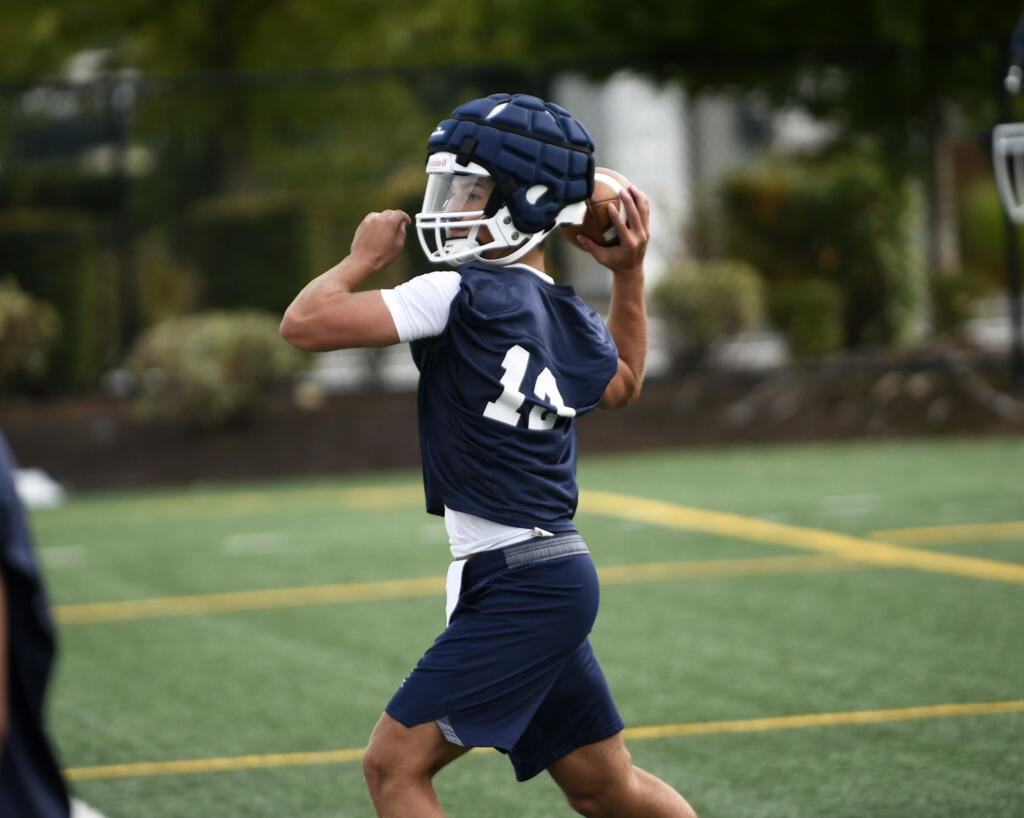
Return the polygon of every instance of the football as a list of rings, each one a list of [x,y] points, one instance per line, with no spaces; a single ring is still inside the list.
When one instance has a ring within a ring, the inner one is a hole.
[[[625,219],[625,207],[619,196],[620,191],[627,189],[630,185],[629,180],[619,172],[603,167],[596,167],[595,172],[594,191],[586,203],[586,214],[582,225],[564,225],[560,227],[566,237],[576,248],[583,249],[575,238],[581,233],[602,246],[611,246],[618,243],[618,238],[607,211],[607,204],[618,203],[620,215]]]

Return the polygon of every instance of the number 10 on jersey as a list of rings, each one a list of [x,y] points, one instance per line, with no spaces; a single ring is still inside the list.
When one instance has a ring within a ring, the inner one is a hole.
[[[507,352],[502,362],[504,373],[500,380],[503,390],[496,400],[487,402],[483,412],[483,416],[514,426],[519,425],[520,409],[526,398],[521,390],[530,359],[529,351],[518,345],[514,345]],[[565,405],[551,371],[545,366],[540,372],[533,386],[534,395],[538,398],[550,402],[556,411],[552,412],[539,405],[533,407],[527,418],[527,428],[532,429],[552,429],[558,417],[573,418],[576,413],[575,409]]]

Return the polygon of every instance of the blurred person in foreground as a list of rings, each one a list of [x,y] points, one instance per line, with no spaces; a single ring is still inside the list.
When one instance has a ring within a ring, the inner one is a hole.
[[[443,816],[431,777],[473,747],[494,747],[508,755],[521,782],[547,769],[578,813],[591,816],[692,818],[694,811],[672,787],[634,766],[621,736],[623,725],[588,639],[598,608],[598,579],[587,546],[572,522],[577,505],[575,417],[595,408],[618,409],[636,400],[645,368],[647,332],[643,261],[649,237],[649,201],[635,187],[621,193],[626,216],[608,207],[620,243],[608,248],[583,238],[580,244],[614,274],[608,325],[568,287],[558,285],[545,273],[543,240],[559,224],[580,224],[594,183],[593,143],[584,127],[560,107],[526,95],[497,94],[463,104],[429,136],[426,193],[415,225],[428,260],[445,268],[389,289],[354,292],[365,279],[390,265],[403,249],[410,216],[395,209],[366,215],[355,234],[349,256],[301,290],[283,317],[281,335],[306,351],[409,343],[420,374],[418,408],[427,512],[444,517],[453,559],[448,574],[448,625],[401,685],[374,729],[362,765],[378,816]]]
[[[69,798],[62,775],[44,728],[44,701],[55,652],[54,628],[40,573],[34,558],[31,537],[14,483],[15,463],[4,436],[0,432],[0,700],[5,704],[0,713],[0,815],[4,818],[68,818],[70,811]]]

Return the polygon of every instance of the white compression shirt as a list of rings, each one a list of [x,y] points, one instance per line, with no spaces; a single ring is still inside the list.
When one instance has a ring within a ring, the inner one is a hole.
[[[407,342],[440,334],[446,326],[451,302],[458,292],[461,277],[457,271],[443,270],[418,276],[392,289],[382,289],[381,294],[392,316],[401,342]]]
[[[457,271],[443,270],[420,275],[392,289],[381,289],[381,294],[392,316],[401,342],[406,342],[440,334],[447,324],[451,301],[458,291],[461,277]],[[541,271],[524,264],[511,265],[531,272],[552,285],[555,280]]]
[[[381,290],[382,297],[391,314],[401,343],[439,335],[446,327],[452,300],[458,292],[461,277],[457,271],[445,270],[420,275],[394,288]],[[550,533],[538,528],[517,528],[496,523],[477,516],[451,509],[445,506],[445,524],[453,558],[458,560],[479,552],[496,549],[535,536],[550,536]],[[532,272],[552,284],[552,279],[544,273],[526,265],[514,265]]]

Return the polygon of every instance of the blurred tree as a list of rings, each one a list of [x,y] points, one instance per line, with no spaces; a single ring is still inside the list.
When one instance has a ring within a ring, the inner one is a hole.
[[[680,0],[669,13],[659,0],[635,0],[626,6],[570,0],[555,4],[540,0],[521,0],[516,16],[530,29],[531,52],[566,64],[585,59],[596,73],[630,65],[664,78],[683,77],[691,90],[707,86],[729,86],[766,91],[777,99],[798,103],[819,114],[832,117],[851,129],[881,134],[904,156],[921,146],[907,145],[908,125],[926,125],[941,98],[952,99],[972,110],[983,108],[990,119],[994,116],[993,97],[997,72],[1006,70],[1000,52],[1008,40],[1021,10],[1020,3],[1002,0],[970,5],[952,0],[914,0],[904,3],[875,2],[838,4],[798,0],[736,0],[725,7],[714,0]]]
[[[987,145],[987,131],[998,118],[999,81],[1007,69],[1007,44],[1021,10],[1020,3],[1002,0],[971,4],[952,0],[910,0],[906,2],[823,3],[812,0],[735,0],[726,6],[715,0],[681,0],[668,10],[659,0],[635,0],[628,4],[598,4],[577,0],[522,0],[515,13],[530,30],[531,54],[546,54],[546,59],[571,66],[582,61],[596,77],[620,67],[633,67],[665,79],[681,79],[689,92],[726,87],[761,92],[774,103],[801,107],[838,125],[837,132],[850,140],[867,134],[878,145],[889,173],[897,177],[916,176],[927,184],[928,269],[937,277],[959,268],[955,180],[951,133],[954,113]]]
[[[320,68],[329,67],[459,64],[468,61],[517,60],[531,32],[511,1],[494,0],[490,3],[457,3],[447,0],[426,4],[412,0],[348,0],[342,5],[325,0],[182,0],[172,3],[149,0],[107,0],[101,3],[83,4],[68,0],[5,0],[0,12],[0,80],[26,80],[53,73],[71,54],[86,49],[113,49],[125,63],[146,72],[168,73]]]
[[[62,0],[5,0],[0,6],[0,81],[9,89],[27,89],[40,77],[55,76],[73,55],[89,50],[109,52],[111,67],[128,66],[141,72],[139,103],[132,111],[131,137],[154,146],[162,173],[132,186],[132,223],[121,232],[136,235],[161,223],[175,231],[175,221],[194,201],[269,187],[324,192],[370,207],[401,201],[418,185],[424,128],[452,108],[453,100],[501,89],[544,92],[548,79],[562,69],[582,70],[596,79],[627,67],[663,80],[682,80],[690,91],[728,86],[761,91],[777,102],[798,104],[839,124],[844,134],[874,134],[894,175],[919,174],[940,164],[948,100],[979,124],[995,120],[995,84],[1005,66],[1004,49],[1021,8],[1007,0],[971,4],[946,0],[834,4],[799,0],[682,0],[667,7],[661,0],[633,0],[629,3],[534,0],[348,0],[343,4],[319,0],[105,0],[93,4]],[[932,193],[933,222],[942,223],[939,194]],[[10,109],[0,105],[0,138]]]
[[[1021,7],[1010,0],[971,4],[946,0],[833,4],[799,0],[734,0],[726,10],[715,0],[681,0],[669,9],[661,0],[635,0],[628,4],[593,3],[588,0],[491,0],[485,1],[349,0],[343,6],[324,0],[187,0],[171,3],[149,0],[109,0],[88,5],[66,0],[6,0],[0,10],[0,79],[25,79],[50,72],[75,51],[90,48],[114,49],[124,61],[146,72],[191,72],[353,66],[381,66],[509,62],[546,68],[584,64],[597,74],[630,66],[664,77],[685,76],[691,83],[765,88],[872,127],[897,125],[924,109],[920,101],[939,95],[974,100],[991,97],[995,52],[1007,42]],[[826,69],[853,67],[839,78]]]

